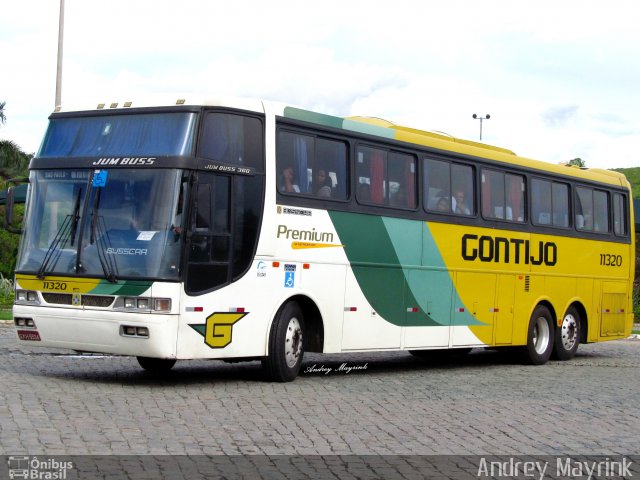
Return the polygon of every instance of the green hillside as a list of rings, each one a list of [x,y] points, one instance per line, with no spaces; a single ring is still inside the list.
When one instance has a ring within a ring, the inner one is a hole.
[[[633,198],[640,199],[640,167],[636,167],[632,168],[621,168],[611,169],[624,174],[627,178],[631,184],[633,193]]]

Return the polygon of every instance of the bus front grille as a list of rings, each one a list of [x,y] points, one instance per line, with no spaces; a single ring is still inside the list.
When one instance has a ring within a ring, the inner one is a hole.
[[[100,307],[105,308],[111,306],[116,298],[112,296],[96,295],[81,295],[80,297],[82,306],[93,307]],[[73,294],[43,292],[42,295],[45,301],[50,304],[69,305],[73,305]]]

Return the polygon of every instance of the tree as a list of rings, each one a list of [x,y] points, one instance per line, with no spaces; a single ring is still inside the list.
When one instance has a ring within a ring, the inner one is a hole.
[[[26,176],[28,172],[28,165],[33,155],[24,153],[15,143],[9,140],[0,140],[0,190],[6,189],[6,180],[13,178]],[[19,241],[19,235],[12,234],[0,227],[0,275],[5,278],[12,278],[15,266],[16,259]],[[19,221],[23,211],[23,205],[16,205],[16,219]],[[4,205],[0,207],[0,222],[4,220]],[[0,103],[0,107],[4,107],[4,103]],[[3,113],[0,108],[0,115]]]
[[[580,158],[579,157],[573,159],[568,162],[568,165],[573,165],[582,168],[586,168],[586,162]]]
[[[20,176],[26,176],[29,163],[33,155],[24,153],[15,143],[9,140],[0,140],[0,182],[3,183],[8,179]]]

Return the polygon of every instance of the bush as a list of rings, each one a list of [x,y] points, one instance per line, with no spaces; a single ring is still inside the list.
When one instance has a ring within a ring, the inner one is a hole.
[[[8,309],[12,308],[14,301],[15,294],[14,291],[14,284],[12,280],[8,278],[6,278],[0,273],[0,309]]]

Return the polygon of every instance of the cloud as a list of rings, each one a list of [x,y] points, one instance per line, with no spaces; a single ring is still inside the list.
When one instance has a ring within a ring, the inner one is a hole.
[[[443,131],[462,138],[478,140],[479,122],[471,118],[472,113],[492,115],[483,125],[483,141],[503,146],[526,156],[554,162],[582,156],[590,165],[608,165],[614,157],[631,163],[639,127],[640,96],[634,93],[640,80],[640,64],[628,60],[640,56],[640,31],[636,28],[633,1],[617,0],[615,9],[594,0],[524,0],[520,2],[451,0],[434,4],[400,0],[388,5],[362,0],[325,0],[320,8],[294,0],[271,2],[240,0],[232,2],[149,0],[66,0],[63,100],[64,104],[134,100],[155,93],[172,96],[192,92],[272,99],[335,115],[370,115],[422,129]],[[22,0],[3,7],[3,26],[0,37],[4,69],[12,74],[0,77],[0,99],[7,102],[8,124],[0,128],[0,137],[12,139],[29,151],[36,150],[53,106],[58,2],[47,0]]]
[[[571,119],[575,117],[578,112],[579,108],[577,105],[566,106],[554,107],[543,113],[543,120],[546,125],[550,127],[564,127]]]

